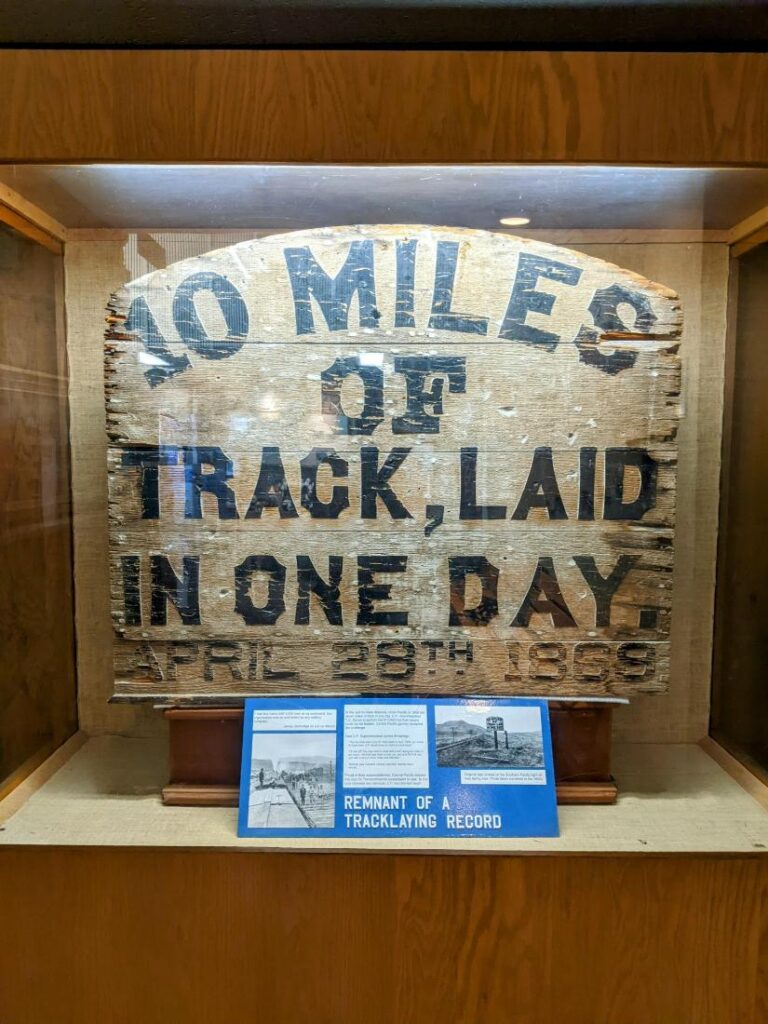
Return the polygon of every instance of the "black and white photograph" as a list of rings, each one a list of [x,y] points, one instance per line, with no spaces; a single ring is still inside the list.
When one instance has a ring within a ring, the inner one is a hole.
[[[435,732],[437,767],[464,768],[504,767],[515,768],[537,768],[545,765],[540,709],[533,707],[507,707],[476,705],[435,705]]]
[[[248,826],[253,828],[298,829],[333,828],[336,768],[336,732],[298,733],[281,732],[277,733],[253,733],[249,799]]]

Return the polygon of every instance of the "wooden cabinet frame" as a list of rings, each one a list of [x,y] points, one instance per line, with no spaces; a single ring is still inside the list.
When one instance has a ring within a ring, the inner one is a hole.
[[[290,855],[212,853],[202,850],[18,847],[0,851],[0,905],[7,932],[18,937],[0,957],[3,1024],[50,1021],[164,1021],[181,1007],[188,1024],[260,1013],[277,1024],[306,1021],[355,1024],[364,1018],[390,1024],[441,1018],[467,1022],[514,1013],[519,1024],[608,1024],[659,1021],[762,1024],[768,1013],[767,855],[556,857]],[[0,162],[554,162],[718,166],[768,164],[768,57],[761,54],[504,52],[0,50]]]

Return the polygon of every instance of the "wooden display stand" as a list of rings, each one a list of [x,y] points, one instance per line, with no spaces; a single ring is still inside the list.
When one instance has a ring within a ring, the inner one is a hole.
[[[238,802],[243,720],[243,710],[238,708],[174,708],[163,711],[169,723],[169,747],[170,779],[162,794],[163,804],[177,806],[236,806]],[[616,801],[617,787],[610,770],[612,704],[571,701],[552,701],[549,706],[558,799],[559,804],[612,804]]]

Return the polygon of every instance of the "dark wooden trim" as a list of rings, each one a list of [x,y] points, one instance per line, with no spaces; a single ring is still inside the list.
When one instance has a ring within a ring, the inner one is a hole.
[[[547,0],[497,0],[493,3],[465,2],[459,5],[437,0],[345,0],[315,0],[311,3],[292,0],[213,0],[192,4],[169,0],[142,0],[128,4],[115,0],[102,0],[98,18],[93,17],[91,0],[70,0],[63,6],[40,0],[5,0],[0,46],[134,47],[242,47],[467,48],[550,49],[761,50],[768,41],[768,26],[755,5],[744,0],[683,2],[679,0],[593,0],[589,3],[569,4]]]
[[[239,802],[239,786],[196,786],[176,783],[165,786],[162,791],[162,802],[168,806],[212,806],[237,807]],[[618,787],[614,781],[589,783],[564,783],[556,787],[558,805],[609,805],[615,803],[618,795]]]

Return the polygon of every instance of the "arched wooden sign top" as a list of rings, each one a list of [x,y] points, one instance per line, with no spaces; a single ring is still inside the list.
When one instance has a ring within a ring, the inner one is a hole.
[[[159,270],[128,285],[110,307],[106,370],[116,695],[125,699],[219,702],[262,693],[403,692],[592,695],[661,692],[668,684],[677,426],[679,417],[681,313],[676,293],[613,265],[569,250],[506,235],[429,226],[357,226],[297,232],[246,242]]]

